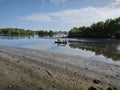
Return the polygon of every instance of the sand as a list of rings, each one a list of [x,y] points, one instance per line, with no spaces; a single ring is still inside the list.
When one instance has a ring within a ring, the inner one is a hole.
[[[2,46],[0,46],[0,90],[120,90],[120,65],[118,65],[96,61],[88,60],[82,60],[78,58],[70,56],[59,54],[36,50],[21,48]]]

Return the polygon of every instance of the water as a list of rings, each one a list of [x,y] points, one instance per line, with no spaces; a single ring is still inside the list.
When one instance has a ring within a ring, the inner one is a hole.
[[[79,59],[91,60],[95,60],[104,62],[108,63],[112,63],[120,65],[120,40],[106,39],[81,39],[78,41],[71,41],[69,40],[67,44],[68,45],[60,44],[56,44],[53,42],[57,39],[53,38],[39,38],[38,36],[32,37],[21,37],[5,36],[0,36],[0,45],[10,46],[17,47],[22,47],[27,48],[40,50],[52,52],[59,53],[67,55],[75,56],[81,58]]]

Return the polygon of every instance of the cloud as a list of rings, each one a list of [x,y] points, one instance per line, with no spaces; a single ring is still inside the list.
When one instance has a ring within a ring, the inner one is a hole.
[[[42,2],[50,1],[52,3],[56,5],[62,3],[66,2],[68,0],[42,0]]]
[[[63,3],[68,0],[51,0],[51,2],[53,2],[55,4]]]
[[[115,0],[118,2],[120,2],[120,0]]]
[[[21,18],[22,20],[35,21],[39,22],[46,23],[46,22],[52,24],[58,24],[59,22],[59,27],[61,23],[61,26],[67,27],[69,24],[69,28],[71,28],[75,26],[79,27],[85,25],[90,25],[95,22],[102,21],[104,21],[109,18],[113,18],[120,17],[120,5],[118,3],[119,2],[120,2],[120,0],[115,0],[117,1],[111,4],[104,7],[89,7],[77,9],[73,9],[60,11],[56,12],[44,13],[39,12],[41,13],[34,13],[30,15],[22,17]],[[117,4],[115,4],[116,2],[117,2]]]
[[[20,19],[25,20],[33,21],[46,22],[50,22],[54,20],[49,16],[44,14],[39,14],[35,13],[33,14],[25,17],[21,17]]]
[[[87,8],[80,9],[66,10],[61,11],[57,12],[47,13],[35,13],[31,15],[25,16],[27,17],[23,17],[20,19],[32,21],[47,22],[55,22],[68,23],[76,25],[89,25],[94,22],[101,21],[103,21],[109,18],[113,18],[118,17],[120,16],[120,8],[110,8],[106,7],[100,8],[91,7],[87,7]]]

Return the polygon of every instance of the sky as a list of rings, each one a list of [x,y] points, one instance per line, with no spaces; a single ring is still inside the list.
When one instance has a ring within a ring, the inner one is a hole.
[[[0,28],[19,28],[35,30],[44,30],[63,31],[68,31],[72,28],[74,27],[89,26],[94,23],[100,21],[104,21],[109,18],[115,18],[120,17],[120,0],[0,0]]]

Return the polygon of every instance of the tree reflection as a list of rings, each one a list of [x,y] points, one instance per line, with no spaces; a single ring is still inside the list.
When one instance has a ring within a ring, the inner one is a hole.
[[[8,39],[12,40],[19,39],[23,39],[27,38],[30,39],[36,36],[28,35],[26,36],[0,36],[0,39],[6,39],[10,40]]]
[[[98,43],[90,43],[78,42],[80,43],[73,42],[69,42],[69,46],[72,48],[77,48],[83,50],[95,52],[95,55],[103,55],[105,57],[107,58],[105,59],[110,58],[115,61],[118,60],[120,60],[120,52],[117,48],[117,44],[110,44],[106,43],[102,44]]]

